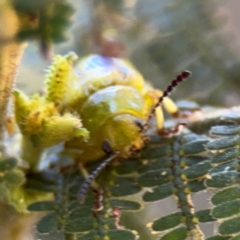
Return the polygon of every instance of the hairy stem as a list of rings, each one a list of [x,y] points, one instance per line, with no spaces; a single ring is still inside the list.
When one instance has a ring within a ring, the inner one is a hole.
[[[12,207],[3,203],[0,203],[0,214],[1,216],[0,221],[0,225],[1,239],[14,240],[21,240],[23,239],[34,240],[33,233],[32,229],[34,224],[37,220],[39,218],[37,214],[29,213],[19,213],[15,211]]]
[[[26,44],[15,42],[11,42],[13,43],[0,43],[0,140],[3,140],[4,130],[4,126],[7,109],[8,104],[11,94],[17,70],[20,63],[21,57]]]
[[[15,39],[17,33],[19,28],[19,21],[18,17],[16,13],[9,3],[11,1],[0,0],[0,151],[5,154],[4,142],[5,126],[6,116],[10,97],[18,67],[26,44],[18,42]]]

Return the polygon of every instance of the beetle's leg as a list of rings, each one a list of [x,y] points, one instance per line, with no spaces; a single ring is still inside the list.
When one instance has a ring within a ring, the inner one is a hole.
[[[156,120],[157,130],[159,131],[163,130],[164,124],[164,117],[163,112],[161,107],[160,106],[156,108],[155,114]]]
[[[184,123],[179,123],[173,128],[175,129],[169,129],[165,130],[164,127],[164,117],[162,107],[160,107],[160,106],[156,108],[155,114],[157,129],[158,134],[161,136],[165,137],[176,133],[179,132],[180,126],[185,125]],[[162,103],[164,108],[174,117],[180,116],[177,105],[169,98],[167,96]],[[159,92],[158,93],[159,95]]]
[[[178,123],[173,129],[169,129],[165,130],[163,129],[159,131],[158,132],[159,135],[163,137],[168,137],[172,135],[174,135],[178,133],[179,133],[182,128],[183,127],[187,125],[184,123]]]
[[[93,214],[93,217],[98,218],[98,213],[104,208],[103,203],[103,189],[99,188],[98,189],[94,189],[93,192],[95,196],[94,199],[94,206],[92,210]]]
[[[167,97],[166,97],[163,102],[163,104],[162,102],[164,108],[165,108],[167,112],[171,114],[173,117],[177,117],[179,113],[179,110],[177,106],[171,98]]]
[[[165,97],[163,102],[162,103],[163,107],[173,116],[175,117],[178,116],[178,108],[176,104],[168,97]],[[164,126],[164,117],[162,109],[162,106],[160,106],[156,108],[155,113],[156,123],[158,131],[162,131]],[[149,94],[154,104],[156,104],[161,96],[163,95],[163,92],[161,90],[151,89],[150,91],[149,89],[148,96]]]
[[[109,155],[109,158],[108,158],[97,167],[90,175],[86,175],[84,172],[83,175],[85,174],[86,179],[83,183],[79,191],[78,196],[80,203],[83,203],[85,199],[86,194],[89,188],[97,177],[106,166],[112,161],[117,158],[120,154],[118,151],[113,152],[108,142],[109,141],[104,141],[102,145],[103,150]],[[99,186],[94,185],[95,189]]]

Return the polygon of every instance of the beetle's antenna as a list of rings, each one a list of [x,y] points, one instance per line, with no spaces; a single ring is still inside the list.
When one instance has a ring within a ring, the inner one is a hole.
[[[177,86],[179,84],[186,79],[191,75],[191,72],[186,70],[181,73],[182,74],[177,75],[177,77],[173,80],[172,81],[167,87],[160,98],[159,98],[157,103],[154,106],[151,111],[151,112],[148,117],[146,121],[143,125],[141,132],[143,132],[147,130],[149,122],[153,117],[155,113],[157,107],[161,106],[163,101],[165,97],[169,96],[172,92]]]
[[[107,159],[97,167],[95,171],[92,172],[89,176],[83,183],[80,189],[78,194],[78,198],[81,204],[82,203],[83,203],[85,199],[86,194],[91,184],[96,178],[103,169],[113,160],[117,158],[120,154],[120,152],[116,151],[117,152],[113,152],[108,159]]]

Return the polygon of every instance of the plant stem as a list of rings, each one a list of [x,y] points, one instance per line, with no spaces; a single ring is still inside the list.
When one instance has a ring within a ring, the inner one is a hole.
[[[0,141],[3,142],[4,138],[4,130],[6,117],[7,109],[13,86],[17,70],[20,63],[21,57],[23,53],[23,51],[26,45],[26,44],[23,43],[14,42],[10,43],[0,43]]]
[[[4,156],[6,151],[4,146],[5,130],[5,123],[9,100],[10,99],[13,86],[18,67],[26,44],[19,42],[15,40],[16,35],[19,29],[19,20],[17,15],[15,11],[10,4],[10,1],[0,0],[0,151]]]

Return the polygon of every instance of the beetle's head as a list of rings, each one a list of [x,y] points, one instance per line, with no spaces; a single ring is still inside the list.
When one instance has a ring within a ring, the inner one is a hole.
[[[122,157],[127,158],[131,156],[133,150],[139,150],[143,147],[144,143],[141,131],[141,119],[138,118],[130,114],[126,113],[122,114],[119,114],[108,120],[103,128],[103,133],[104,137],[109,143],[113,151],[119,151]]]

